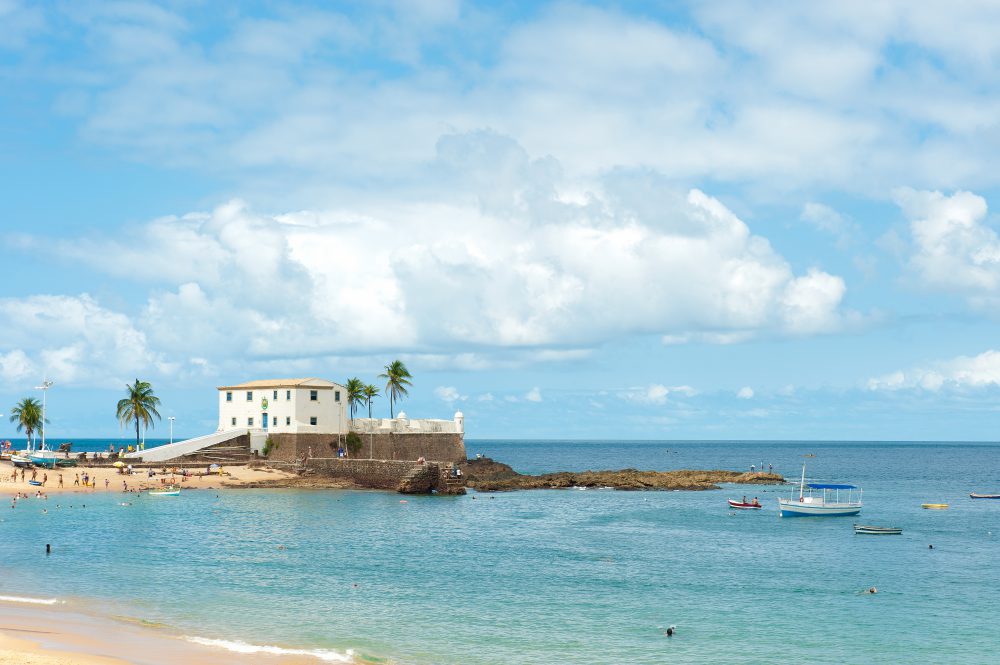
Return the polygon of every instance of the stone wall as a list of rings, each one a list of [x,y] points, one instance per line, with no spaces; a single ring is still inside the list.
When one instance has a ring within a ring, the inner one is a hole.
[[[359,458],[370,458],[396,460],[415,460],[422,456],[429,461],[452,462],[464,462],[466,458],[463,435],[458,433],[409,433],[405,434],[387,433],[359,434],[362,442],[362,448],[354,457]]]
[[[311,458],[306,464],[306,471],[332,478],[347,480],[359,486],[363,487],[417,494],[436,492],[443,494],[465,494],[464,481],[449,475],[450,465],[440,465],[432,463],[421,464],[410,461],[379,460],[332,458]]]
[[[431,433],[409,434],[380,433],[376,434],[361,434],[362,448],[352,457],[356,460],[375,459],[414,461],[421,457],[429,461],[452,462],[464,462],[466,458],[463,435],[456,433]],[[273,444],[268,460],[290,462],[307,457],[314,458],[336,457],[338,434],[286,433],[270,434]],[[347,435],[340,435],[339,439],[342,443]]]

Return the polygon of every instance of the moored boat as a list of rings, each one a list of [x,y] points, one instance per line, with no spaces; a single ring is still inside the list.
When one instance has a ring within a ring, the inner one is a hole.
[[[864,525],[854,524],[853,527],[856,535],[898,535],[902,533],[902,529],[897,527],[881,527],[869,525]]]
[[[847,516],[860,514],[862,506],[862,490],[854,485],[845,484],[805,483],[805,464],[803,466],[800,489],[797,499],[794,495],[788,499],[778,499],[780,517],[808,516]],[[846,494],[841,496],[842,490]]]
[[[179,496],[181,489],[180,487],[171,485],[161,488],[148,490],[148,494],[152,496]]]
[[[969,496],[973,499],[1000,499],[1000,494],[988,494],[970,493]]]
[[[738,502],[728,498],[728,503],[730,508],[737,509],[761,509],[763,506],[758,502],[748,502],[742,501]]]
[[[948,508],[950,504],[944,503],[925,503],[920,505],[924,509],[939,510],[943,510]]]

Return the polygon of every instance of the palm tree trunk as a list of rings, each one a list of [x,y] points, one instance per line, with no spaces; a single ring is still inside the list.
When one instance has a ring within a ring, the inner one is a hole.
[[[136,428],[136,445],[135,450],[138,451],[139,447],[139,418],[137,414],[135,418]]]
[[[394,408],[393,410],[394,402],[393,397],[391,393],[390,394],[390,419],[394,419]]]

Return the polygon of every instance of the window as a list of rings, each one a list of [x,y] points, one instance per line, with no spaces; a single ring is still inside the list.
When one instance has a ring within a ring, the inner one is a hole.
[[[248,427],[253,427],[254,423],[254,421],[253,417],[249,417],[247,423]]]
[[[232,417],[231,422],[232,426],[236,426],[237,422],[237,418],[236,417]]]
[[[253,395],[252,391],[247,391],[246,395],[246,399],[248,402],[253,400]]]
[[[310,401],[318,401],[318,391],[316,390],[311,390],[310,393]]]
[[[290,400],[291,398],[291,390],[286,390],[286,400]]]
[[[227,402],[231,402],[232,400],[232,393],[231,391],[227,391],[226,394],[226,400]]]
[[[310,417],[310,425],[314,425],[313,426],[317,425],[318,421],[317,417],[313,416],[314,417]]]
[[[273,399],[276,400],[278,399],[278,392],[279,391],[275,390],[273,392]]]
[[[336,402],[340,402],[340,391],[335,391],[335,400]]]
[[[290,426],[290,417],[287,417],[286,415],[286,426]]]

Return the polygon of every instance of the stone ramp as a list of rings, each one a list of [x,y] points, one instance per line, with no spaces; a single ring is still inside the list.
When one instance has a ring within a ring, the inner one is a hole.
[[[126,455],[126,461],[147,463],[164,463],[168,462],[183,463],[191,462],[225,464],[245,464],[251,459],[250,440],[250,431],[246,429],[224,431],[152,448]]]

